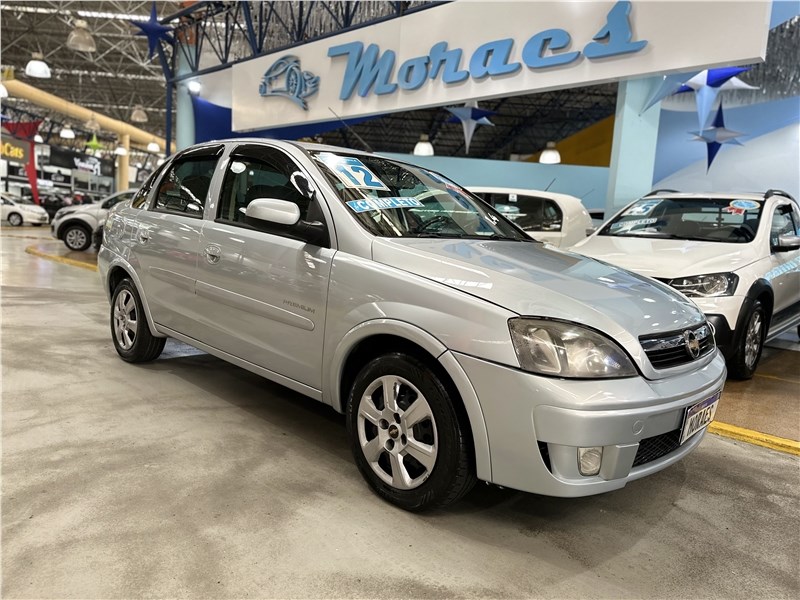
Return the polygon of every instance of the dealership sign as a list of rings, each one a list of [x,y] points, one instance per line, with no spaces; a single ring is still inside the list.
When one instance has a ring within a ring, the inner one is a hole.
[[[30,143],[4,136],[0,144],[0,156],[4,159],[17,164],[25,164],[28,162]]]
[[[232,96],[233,130],[240,131],[332,120],[333,114],[348,118],[580,86],[635,77],[764,60],[771,4],[770,0],[746,2],[722,0],[701,3],[652,0],[605,2],[477,2],[460,0],[397,18],[232,66]],[[731,32],[736,30],[736,44],[730,43]]]

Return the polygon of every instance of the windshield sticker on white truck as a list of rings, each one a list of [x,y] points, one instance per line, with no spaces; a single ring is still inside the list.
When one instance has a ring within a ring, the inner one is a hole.
[[[358,159],[353,157],[345,157],[330,153],[320,153],[318,156],[337,176],[346,187],[353,188],[379,190],[389,191],[389,189],[365,164]]]
[[[750,200],[734,200],[730,202],[729,206],[722,210],[723,212],[741,215],[750,210],[757,210],[761,207],[758,202]]]
[[[648,216],[661,202],[660,198],[653,200],[646,200],[638,202],[626,210],[621,216]]]
[[[655,218],[645,218],[643,219],[637,219],[629,221],[617,222],[611,225],[611,230],[629,230],[635,228],[633,227],[651,225],[657,222],[659,220]]]
[[[422,202],[412,197],[387,197],[385,198],[374,198],[349,201],[346,203],[354,212],[359,213],[376,210],[385,210],[390,209],[420,207],[423,206]]]

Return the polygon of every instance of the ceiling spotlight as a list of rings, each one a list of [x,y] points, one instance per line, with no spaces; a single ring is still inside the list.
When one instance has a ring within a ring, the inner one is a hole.
[[[146,148],[148,152],[156,153],[160,152],[160,147],[158,143],[154,141],[151,141],[147,146]]]
[[[156,161],[157,166],[159,166],[163,165],[166,159],[162,156]]]
[[[200,82],[196,80],[192,80],[188,82],[187,87],[190,94],[197,95],[201,90],[202,86]]]
[[[34,142],[37,143],[44,143],[44,141],[43,137],[39,134],[37,133],[34,137]]]
[[[148,120],[148,116],[146,112],[141,104],[136,104],[133,109],[130,118],[131,121],[137,123],[146,123]]]
[[[25,75],[36,78],[51,78],[51,72],[49,66],[45,63],[43,54],[39,52],[34,52],[31,59],[27,64],[25,68]]]
[[[116,148],[114,152],[115,155],[120,156],[124,156],[128,154],[127,150],[123,145],[119,144]]]
[[[59,133],[59,136],[64,139],[75,139],[75,133],[71,128],[69,124],[65,124]]]
[[[539,159],[539,163],[544,164],[559,164],[561,161],[561,157],[559,152],[556,148],[556,143],[551,141],[546,143],[546,147],[541,153]]]
[[[8,98],[9,95],[7,89],[4,84],[0,83],[0,99],[3,99]]]
[[[71,50],[90,53],[96,51],[96,45],[94,39],[89,31],[87,22],[79,19],[75,21],[73,30],[69,34],[65,45]]]
[[[429,140],[429,136],[425,134],[420,135],[420,139],[414,147],[413,154],[419,156],[434,156],[434,150],[433,146]]]

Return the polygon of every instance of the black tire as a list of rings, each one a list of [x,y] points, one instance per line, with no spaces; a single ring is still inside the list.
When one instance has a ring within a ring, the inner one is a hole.
[[[149,328],[140,297],[132,281],[126,278],[119,283],[113,292],[112,297],[110,316],[110,323],[112,339],[119,355],[123,360],[133,363],[147,362],[157,359],[164,348],[167,339],[153,336]],[[131,308],[127,312],[117,305],[122,304]],[[136,324],[131,328],[126,326],[132,321]],[[126,331],[119,331],[124,322]],[[122,314],[126,315],[128,319],[122,320]]]
[[[67,225],[63,232],[62,238],[67,248],[73,251],[83,251],[89,248],[92,242],[92,232],[88,227],[78,224]]]
[[[761,356],[767,329],[767,323],[766,312],[761,301],[756,300],[747,316],[743,321],[743,327],[734,354],[729,362],[729,374],[733,379],[746,380],[752,378],[754,374]]]
[[[15,212],[13,212],[8,215],[7,220],[10,226],[14,227],[18,227],[22,225],[24,221],[22,215]]]
[[[378,357],[367,364],[356,377],[347,401],[347,426],[355,461],[362,475],[378,496],[405,510],[416,511],[446,506],[455,502],[467,493],[476,482],[470,458],[472,450],[470,441],[464,432],[449,392],[438,375],[415,356],[397,352]],[[394,378],[397,383],[396,413],[383,400],[383,388],[379,381],[381,377]],[[413,442],[422,442],[415,446],[435,449],[432,466],[428,469],[411,453]],[[372,417],[383,416],[377,423],[359,416],[366,392],[375,385],[379,386],[370,395],[371,408],[377,408]],[[407,476],[411,486],[402,489],[383,478],[393,479],[395,464],[400,464],[401,476]],[[375,458],[371,463],[365,454],[362,443],[369,445],[377,440]],[[405,419],[407,414],[411,424],[412,406],[416,414],[430,415],[407,427]],[[400,463],[392,463],[392,455]],[[391,442],[391,450],[385,446]],[[390,439],[393,434],[397,442]]]

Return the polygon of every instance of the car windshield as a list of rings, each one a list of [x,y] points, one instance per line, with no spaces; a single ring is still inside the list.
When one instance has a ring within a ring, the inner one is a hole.
[[[425,169],[370,155],[353,155],[329,152],[312,152],[318,165],[343,202],[363,226],[376,236],[391,237],[424,237],[502,239],[532,242],[531,238],[474,195],[443,176]]]
[[[644,237],[662,239],[675,239],[731,243],[748,243],[755,238],[763,206],[763,201],[732,198],[690,198],[682,199],[649,197],[637,201],[605,225],[598,235],[622,237]]]
[[[29,198],[15,198],[14,200],[17,204],[30,205],[35,205],[35,203]]]

